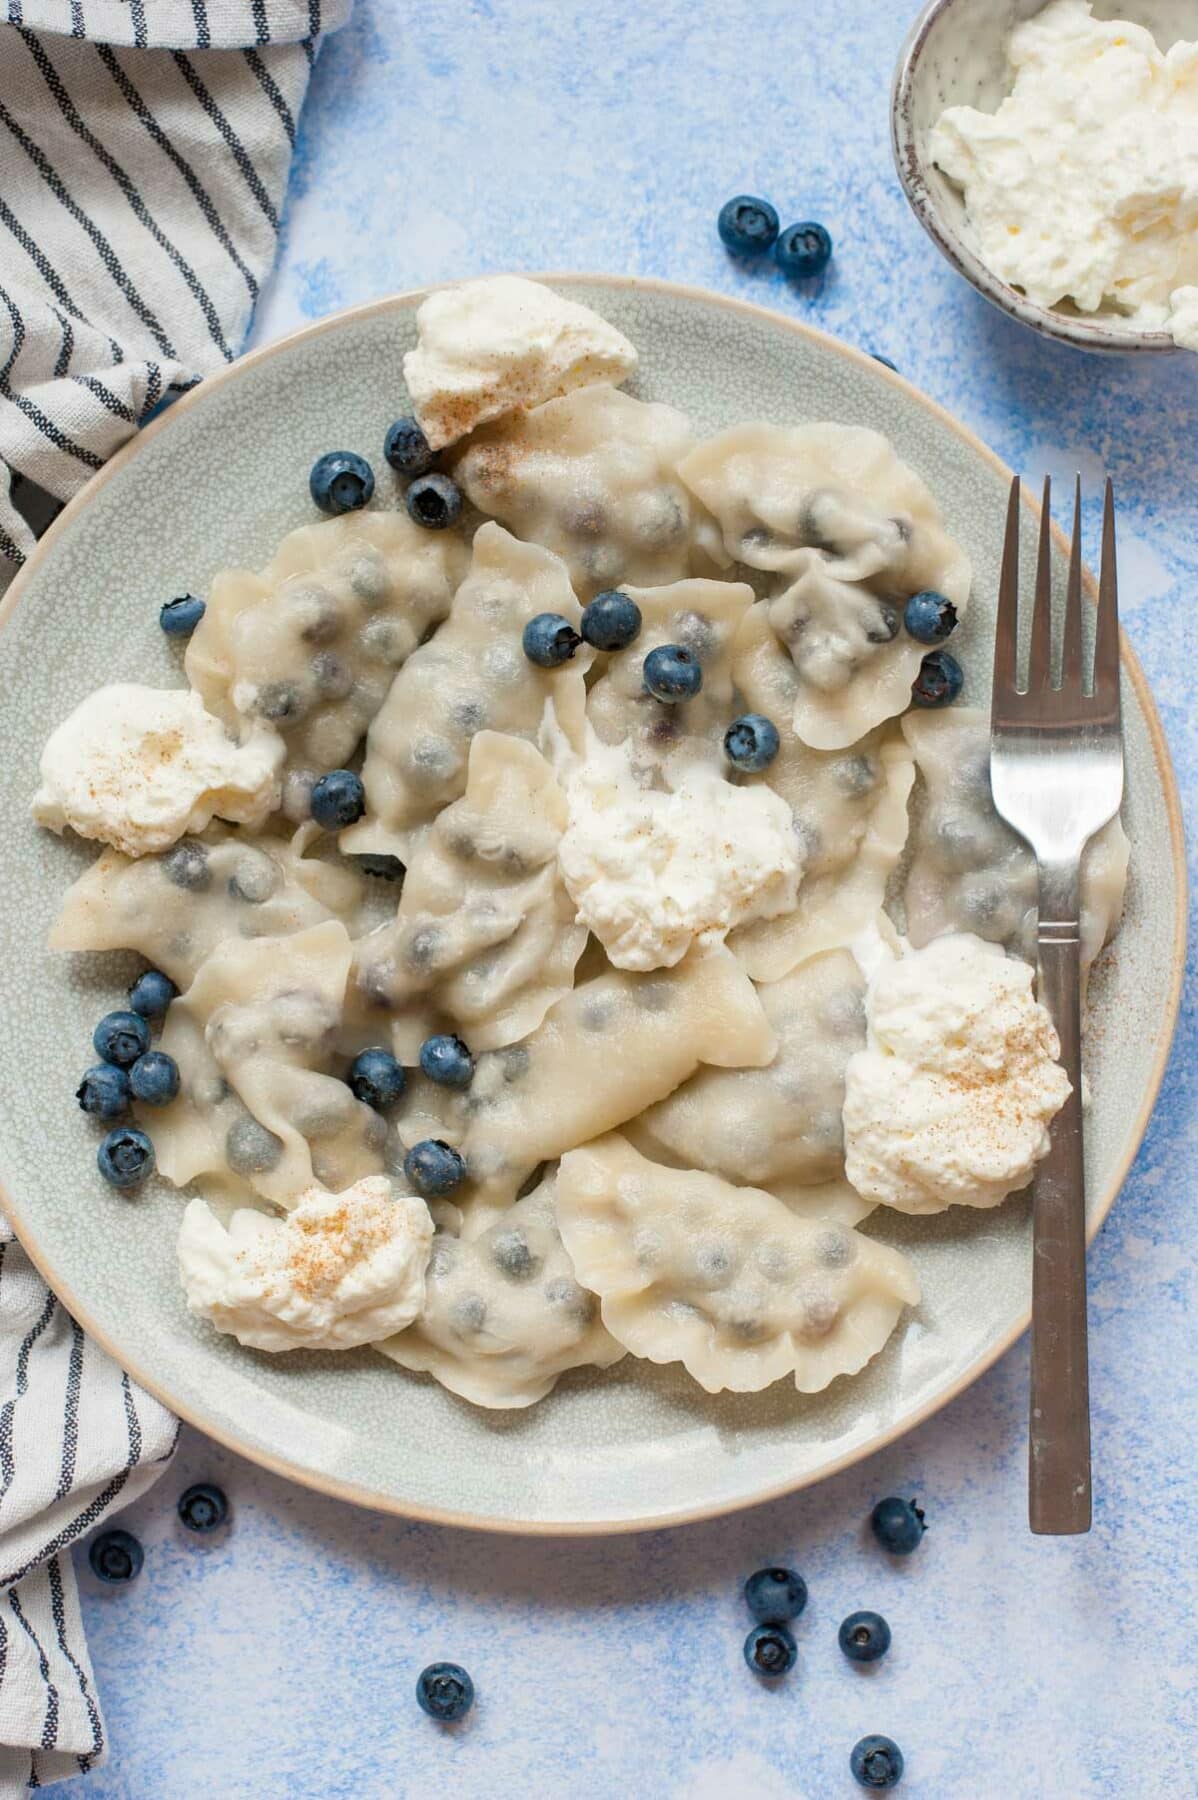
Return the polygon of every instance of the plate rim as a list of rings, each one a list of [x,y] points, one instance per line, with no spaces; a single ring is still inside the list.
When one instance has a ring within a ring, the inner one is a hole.
[[[66,1309],[113,1361],[185,1423],[259,1467],[335,1499],[417,1522],[510,1536],[546,1538],[600,1537],[666,1529],[725,1517],[817,1485],[894,1443],[955,1400],[1014,1345],[1030,1325],[1030,1308],[946,1387],[907,1416],[815,1471],[769,1484],[751,1494],[674,1508],[648,1517],[611,1520],[515,1520],[413,1502],[293,1462],[206,1418],[200,1406],[182,1406],[152,1371],[126,1362],[71,1287],[55,1279],[35,1235],[0,1175],[0,1206],[31,1262]],[[1120,658],[1143,714],[1165,804],[1172,857],[1175,918],[1164,1032],[1128,1146],[1087,1221],[1087,1245],[1091,1244],[1110,1212],[1141,1147],[1158,1098],[1175,1036],[1184,979],[1188,928],[1188,872],[1180,795],[1168,743],[1152,691],[1136,652],[1121,629]],[[409,310],[437,289],[459,285],[464,278],[402,291],[340,310],[249,351],[202,380],[124,444],[65,505],[0,600],[0,635],[56,540],[74,526],[104,484],[216,388],[300,343],[351,324]],[[1015,474],[995,451],[937,401],[866,351],[821,329],[755,302],[660,278],[558,270],[515,273],[548,285],[573,283],[652,294],[721,309],[791,333],[870,371],[877,379],[896,384],[1008,482]],[[1067,558],[1070,546],[1062,527],[1053,522],[1052,533],[1057,550]],[[1097,584],[1086,566],[1082,581],[1090,602],[1097,602]],[[1025,484],[1022,501],[1037,522],[1042,510]]]

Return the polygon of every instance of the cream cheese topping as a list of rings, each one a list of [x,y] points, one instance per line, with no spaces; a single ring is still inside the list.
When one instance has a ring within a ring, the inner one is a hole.
[[[1049,1146],[1049,1125],[1070,1092],[1070,1082],[1058,1062],[1059,1043],[1049,1015],[1033,996],[1031,967],[970,933],[938,937],[922,949],[877,964],[866,991],[868,1042],[847,1064],[844,1118],[847,1177],[862,1197],[911,1213],[933,1213],[956,1203],[989,1208],[1026,1184]]]
[[[281,802],[280,768],[286,753],[281,739],[266,724],[255,724],[242,744],[235,744],[219,721],[208,714],[199,695],[186,689],[161,690],[135,684],[113,684],[91,693],[53,732],[40,758],[41,785],[31,805],[35,821],[61,833],[68,825],[83,837],[100,840],[131,857],[160,852],[184,835],[202,831],[214,817],[257,828]]]
[[[227,1228],[203,1199],[192,1199],[185,1211],[177,1242],[180,1271],[189,1309],[249,1347],[272,1352],[303,1348],[340,1350],[374,1342],[406,1328],[422,1310],[434,1226],[425,1201],[414,1196],[395,1197],[388,1177],[371,1175],[338,1195],[313,1186],[284,1218],[245,1208],[233,1212]]]
[[[587,307],[565,299],[543,285],[510,275],[478,280],[433,292],[417,312],[418,345],[403,358],[404,375],[416,417],[434,449],[458,440],[484,422],[518,409],[527,409],[586,385],[603,382],[619,385],[635,370],[637,350],[618,330]]]
[[[713,769],[695,763],[677,782],[674,792],[643,788],[634,780],[624,748],[591,742],[585,759],[567,785],[568,824],[559,848],[559,869],[580,918],[601,942],[614,967],[641,971],[677,965],[695,940],[721,941],[733,927],[752,919],[773,917],[794,908],[803,859],[789,805],[767,786],[734,787]]]
[[[1198,42],[1179,42],[1163,53],[1148,30],[1127,21],[1095,19],[1088,0],[1055,0],[1013,31],[1008,45],[1014,88],[992,115],[969,107],[949,107],[929,135],[933,161],[964,191],[967,217],[981,257],[996,274],[1046,308],[1070,299],[1083,314],[1115,308],[1143,327],[1171,329],[1179,345],[1198,349]]]

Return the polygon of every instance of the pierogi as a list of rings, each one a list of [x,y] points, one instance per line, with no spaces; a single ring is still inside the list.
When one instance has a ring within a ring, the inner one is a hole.
[[[905,631],[905,600],[931,588],[964,615],[971,572],[923,482],[876,432],[829,423],[739,425],[702,442],[684,414],[610,385],[630,362],[582,353],[613,335],[593,314],[532,307],[541,336],[512,364],[522,314],[511,289],[442,307],[440,355],[422,363],[430,420],[462,393],[470,402],[439,462],[473,505],[449,530],[425,529],[390,501],[290,532],[263,570],[218,574],[184,662],[204,729],[238,752],[253,730],[285,761],[280,806],[265,825],[213,825],[146,856],[106,850],[66,893],[50,939],[56,950],[136,950],[177,986],[156,1046],[178,1066],[177,1097],[132,1108],[168,1183],[199,1187],[181,1243],[184,1283],[198,1318],[270,1353],[371,1343],[394,1364],[485,1408],[527,1408],[575,1370],[601,1371],[623,1358],[681,1365],[704,1390],[750,1392],[782,1379],[808,1394],[863,1368],[920,1299],[909,1260],[856,1227],[891,1196],[856,1172],[866,1164],[876,968],[956,933],[954,955],[1035,953],[1035,868],[990,804],[985,718],[961,709],[907,712],[925,646]],[[1117,819],[1089,848],[1082,901],[1086,963],[1119,926],[1129,846]],[[585,605],[615,587],[635,605],[639,628],[610,650]],[[692,687],[665,701],[646,686],[646,656],[676,646]],[[359,755],[364,803],[331,820],[313,786],[334,769],[348,792]],[[545,657],[524,629],[542,613],[568,628]],[[572,390],[530,407],[516,367]],[[747,757],[730,727],[746,715],[763,753]]]

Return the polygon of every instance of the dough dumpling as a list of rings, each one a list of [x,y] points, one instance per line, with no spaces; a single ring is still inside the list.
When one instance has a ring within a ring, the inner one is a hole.
[[[549,1179],[505,1213],[481,1236],[468,1243],[442,1230],[435,1235],[427,1273],[424,1312],[409,1329],[375,1346],[405,1368],[431,1373],[443,1386],[474,1404],[493,1409],[526,1407],[545,1397],[565,1370],[582,1366],[608,1367],[626,1354],[601,1324],[598,1300],[580,1286],[558,1232],[553,1205],[553,1182]]]
[[[757,1391],[788,1375],[802,1393],[819,1392],[839,1375],[856,1373],[884,1346],[905,1307],[921,1296],[914,1269],[903,1254],[841,1225],[798,1217],[767,1191],[733,1185],[712,1174],[660,1167],[641,1156],[615,1133],[563,1156],[557,1177],[557,1216],[564,1243],[582,1283],[600,1296],[603,1324],[633,1354],[660,1363],[680,1361],[707,1391]]]
[[[703,443],[679,466],[682,479],[719,521],[729,556],[772,577],[768,613],[773,632],[789,651],[801,680],[794,697],[793,726],[802,741],[818,749],[842,749],[906,708],[925,649],[902,629],[902,609],[909,596],[927,588],[943,593],[963,614],[970,593],[970,559],[945,533],[937,505],[923,481],[897,457],[887,438],[872,430],[826,423],[785,428],[760,423],[735,427]]]
[[[719,532],[678,478],[677,466],[696,441],[689,419],[668,405],[640,401],[608,384],[594,384],[479,430],[467,441],[452,470],[474,504],[524,539],[543,545],[564,559],[577,594],[585,601],[598,591],[628,584],[654,586],[727,564]]]
[[[131,859],[110,848],[69,888],[49,938],[50,948],[74,951],[135,949],[182,988],[188,985],[211,952],[225,940],[283,936],[337,917],[353,929],[364,900],[363,878],[347,866],[301,855],[292,842],[271,837],[245,837],[216,825],[197,838],[185,838],[163,854]]]
[[[1038,888],[1035,862],[1029,847],[999,818],[992,801],[989,770],[989,718],[978,710],[955,708],[941,712],[912,713],[902,724],[925,787],[912,836],[913,854],[904,891],[907,935],[916,948],[953,931],[971,932],[1033,963],[1036,959]],[[1090,842],[1083,859],[1081,890],[1081,961],[1086,969],[1117,930],[1122,914],[1130,846],[1118,816]]]
[[[355,945],[356,1002],[368,1020],[390,1021],[394,1050],[403,1062],[414,1063],[423,1039],[436,1031],[458,1032],[476,1052],[510,1043],[534,1030],[555,1001],[570,990],[587,935],[557,873],[557,851],[566,820],[566,800],[551,767],[530,742],[488,731],[471,741],[466,793],[438,816],[408,867],[395,920]]]
[[[442,627],[407,660],[369,731],[363,777],[367,800],[367,816],[340,835],[343,851],[394,854],[406,863],[437,813],[465,792],[470,741],[480,730],[498,731],[550,746],[562,739],[574,752],[582,749],[586,673],[591,655],[584,647],[561,668],[543,670],[524,656],[522,629],[537,613],[558,613],[577,626],[581,614],[562,561],[543,548],[520,542],[494,524],[484,524],[475,535],[471,568]]]

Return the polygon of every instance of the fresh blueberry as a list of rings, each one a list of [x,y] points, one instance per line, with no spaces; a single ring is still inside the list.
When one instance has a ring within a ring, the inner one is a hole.
[[[903,1774],[904,1760],[901,1752],[893,1740],[881,1735],[871,1735],[862,1738],[853,1748],[850,1758],[851,1773],[861,1787],[874,1791],[890,1789],[897,1785]]]
[[[421,1709],[430,1717],[442,1723],[454,1723],[465,1717],[473,1705],[475,1694],[474,1684],[466,1670],[459,1665],[447,1662],[437,1662],[426,1667],[419,1676],[416,1686],[416,1696]]]
[[[618,590],[609,590],[597,594],[583,610],[580,629],[583,639],[595,648],[604,651],[616,651],[624,649],[636,639],[642,627],[642,615],[639,607],[628,595]]]
[[[93,1044],[96,1052],[104,1061],[126,1070],[149,1049],[150,1042],[150,1030],[146,1019],[137,1012],[119,1009],[104,1016],[93,1031]]]
[[[179,1498],[177,1505],[178,1517],[188,1530],[198,1533],[211,1532],[224,1523],[229,1513],[229,1503],[224,1491],[214,1484],[198,1483],[188,1487]]]
[[[465,1161],[457,1150],[441,1140],[425,1139],[413,1146],[404,1158],[405,1175],[419,1194],[426,1198],[437,1198],[448,1194],[461,1185],[466,1175]]]
[[[457,1035],[441,1034],[426,1039],[419,1050],[419,1061],[422,1071],[431,1080],[446,1087],[463,1088],[469,1086],[474,1073],[474,1060],[466,1044]]]
[[[131,986],[128,993],[129,1005],[132,1011],[149,1020],[161,1020],[179,991],[173,981],[159,970],[150,969],[143,972]]]
[[[922,644],[937,644],[948,638],[959,623],[956,606],[945,597],[933,591],[923,591],[912,596],[906,603],[903,622],[909,635]]]
[[[897,365],[888,357],[880,353],[874,352],[870,352],[872,358],[895,373],[899,373]]]
[[[938,708],[952,703],[961,692],[964,680],[963,670],[955,658],[946,651],[936,650],[930,652],[923,658],[919,672],[912,686],[912,700],[915,705],[926,708]]]
[[[321,512],[337,515],[359,509],[367,505],[374,492],[374,475],[368,462],[356,453],[345,451],[333,451],[321,456],[312,467],[309,480],[310,495]]]
[[[336,831],[356,823],[364,815],[366,803],[365,790],[360,776],[348,770],[336,769],[322,776],[313,787],[310,800],[312,819],[325,830]]]
[[[831,237],[824,226],[816,222],[803,222],[786,228],[778,238],[774,246],[775,261],[786,276],[793,279],[810,279],[822,274],[830,261],[833,249]]]
[[[384,456],[388,464],[398,472],[410,478],[426,475],[433,466],[434,455],[424,432],[414,417],[406,416],[397,420],[389,427],[384,440]]]
[[[190,637],[198,626],[206,611],[206,601],[189,594],[174,598],[161,606],[159,616],[161,629],[169,636]]]
[[[751,1616],[761,1624],[782,1625],[799,1616],[807,1604],[808,1592],[804,1579],[797,1572],[781,1567],[759,1569],[745,1581],[744,1596]]]
[[[195,840],[184,840],[177,845],[163,858],[162,869],[167,879],[175,886],[190,892],[202,892],[207,890],[211,882],[207,846]]]
[[[722,243],[731,253],[746,256],[758,256],[769,250],[779,235],[779,216],[774,207],[765,199],[740,194],[726,202],[718,214],[717,229]]]
[[[463,502],[461,491],[453,480],[443,474],[433,473],[417,477],[408,487],[405,498],[405,504],[410,517],[419,525],[428,529],[442,530],[455,524],[461,513]]]
[[[691,699],[698,694],[702,686],[702,669],[694,653],[680,645],[668,644],[653,649],[646,657],[643,666],[643,679],[645,690],[659,700],[671,704]]]
[[[130,1069],[128,1079],[135,1099],[149,1105],[166,1105],[178,1095],[180,1084],[180,1075],[177,1062],[165,1052],[151,1050],[137,1059]]]
[[[348,1074],[348,1083],[356,1098],[377,1110],[382,1110],[397,1101],[405,1092],[406,1078],[402,1066],[388,1050],[372,1046],[360,1052],[354,1059]]]
[[[913,1499],[909,1502],[893,1496],[882,1500],[875,1506],[871,1515],[871,1524],[875,1537],[884,1549],[894,1555],[910,1555],[919,1545],[926,1529],[924,1512]]]
[[[97,1153],[97,1165],[103,1178],[116,1188],[130,1188],[138,1184],[153,1171],[155,1160],[153,1146],[148,1136],[142,1131],[133,1127],[118,1127],[108,1133],[101,1143]]]
[[[743,1653],[748,1667],[757,1674],[771,1678],[785,1675],[793,1668],[797,1659],[797,1645],[786,1625],[755,1625],[745,1640]]]
[[[846,1658],[855,1663],[866,1664],[878,1661],[887,1653],[891,1643],[891,1631],[885,1619],[875,1612],[865,1610],[852,1613],[844,1619],[839,1629],[838,1640],[841,1649]]]
[[[554,668],[572,660],[583,639],[566,618],[556,613],[543,613],[535,616],[526,623],[522,636],[523,651],[529,661],[542,668]]]
[[[724,737],[725,752],[729,760],[736,768],[749,773],[759,773],[771,764],[779,753],[780,737],[777,728],[769,719],[759,714],[750,713],[741,716],[732,723]]]
[[[144,1554],[140,1542],[128,1532],[118,1529],[112,1529],[103,1532],[93,1539],[88,1549],[88,1558],[92,1571],[101,1581],[111,1584],[121,1584],[134,1580],[144,1565]]]
[[[76,1092],[78,1103],[84,1112],[102,1119],[114,1119],[125,1113],[130,1103],[131,1093],[129,1076],[124,1070],[108,1063],[100,1063],[86,1072]]]

